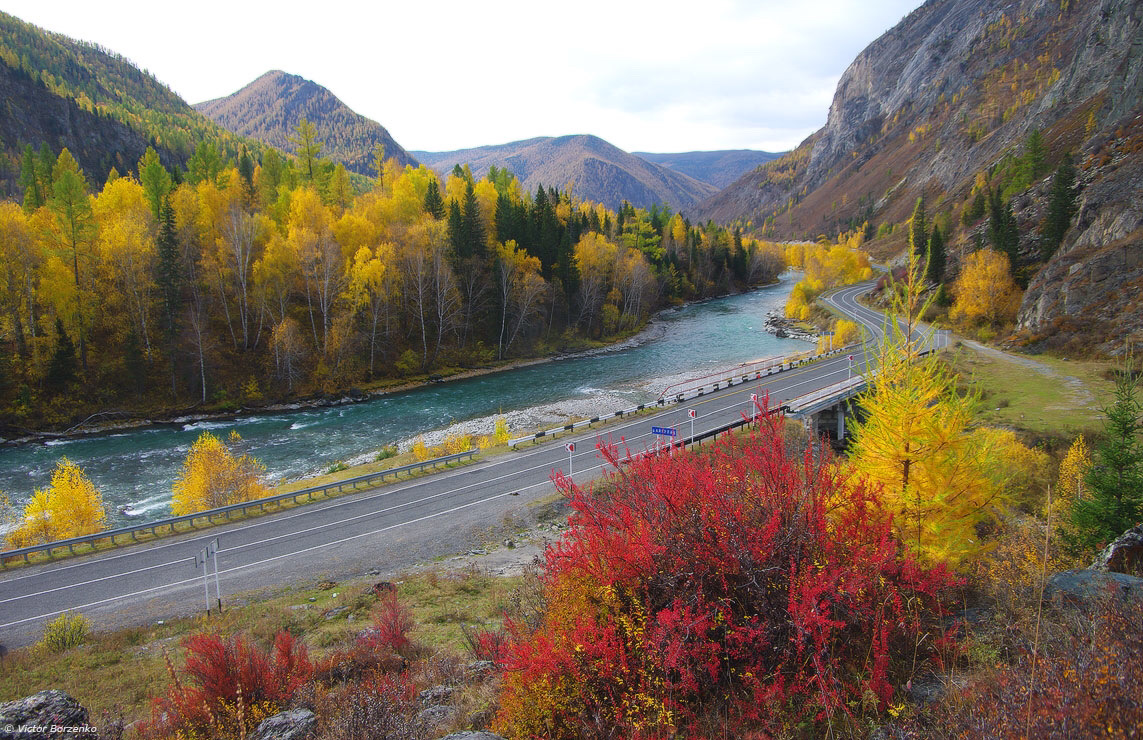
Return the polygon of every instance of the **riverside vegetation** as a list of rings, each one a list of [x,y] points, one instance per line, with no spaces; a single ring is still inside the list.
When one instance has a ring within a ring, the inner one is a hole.
[[[935,359],[914,357],[906,341],[903,352],[884,358],[912,383],[882,382],[866,399],[881,411],[876,421],[860,424],[848,459],[809,449],[777,416],[763,412],[756,427],[706,448],[667,458],[627,459],[621,447],[600,449],[616,470],[604,483],[586,488],[556,477],[572,511],[565,535],[547,551],[536,573],[506,581],[471,572],[409,576],[397,589],[338,597],[320,589],[230,611],[216,622],[139,629],[54,653],[44,644],[37,675],[52,675],[87,661],[114,664],[126,639],[163,688],[150,693],[143,682],[121,682],[138,737],[235,737],[251,731],[263,717],[292,705],[315,709],[320,738],[435,737],[457,727],[489,727],[510,737],[869,737],[888,731],[909,737],[1025,737],[1128,736],[1139,724],[1140,609],[1109,594],[1074,605],[1041,600],[1046,573],[1084,562],[1126,522],[1139,520],[1143,477],[1137,374],[1129,367],[1118,373],[1099,442],[1028,446],[1016,433],[979,426],[974,405]],[[896,304],[912,322],[924,309],[917,278],[892,285]],[[917,431],[916,403],[941,409],[936,418],[952,421]],[[311,592],[315,607],[287,608]],[[13,696],[22,671],[5,673]],[[31,672],[29,655],[17,654],[11,660]],[[449,711],[424,714],[432,701]]]

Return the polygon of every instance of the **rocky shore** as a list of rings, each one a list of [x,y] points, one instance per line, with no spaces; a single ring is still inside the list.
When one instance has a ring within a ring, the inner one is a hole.
[[[801,327],[795,322],[781,315],[768,311],[764,326],[765,330],[778,338],[787,339],[793,339],[817,343],[818,335]]]

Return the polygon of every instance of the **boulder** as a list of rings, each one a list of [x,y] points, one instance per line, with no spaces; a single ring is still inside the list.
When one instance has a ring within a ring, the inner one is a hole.
[[[1096,558],[1091,567],[1093,570],[1127,574],[1143,573],[1143,523],[1128,530],[1104,549]]]
[[[90,724],[88,711],[64,691],[57,690],[46,690],[22,699],[0,704],[0,740],[42,740],[60,738],[79,740],[98,740],[98,729]]]
[[[269,717],[259,724],[254,733],[250,736],[250,740],[304,740],[312,736],[316,727],[316,717],[312,711],[305,709],[292,709]]]
[[[506,740],[502,736],[486,731],[459,731],[440,738],[438,740]]]
[[[1060,572],[1051,575],[1045,588],[1044,596],[1058,606],[1075,605],[1083,606],[1096,604],[1102,599],[1114,595],[1124,600],[1143,600],[1143,578],[1135,577],[1120,573],[1098,571],[1091,569],[1081,569]]]

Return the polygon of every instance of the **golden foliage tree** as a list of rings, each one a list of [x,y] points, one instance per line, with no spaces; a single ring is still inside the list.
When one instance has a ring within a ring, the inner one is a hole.
[[[191,447],[180,473],[173,485],[172,511],[176,515],[181,516],[204,510],[255,499],[268,495],[269,491],[259,478],[265,467],[248,455],[237,456],[216,436],[208,432],[203,432]],[[241,439],[233,431],[229,440],[235,444]]]
[[[983,249],[968,256],[954,286],[955,301],[950,313],[951,319],[970,325],[984,325],[995,327],[1010,323],[1014,320],[1019,306],[1021,294],[1012,277],[1008,257],[991,249]]]
[[[957,393],[956,378],[936,354],[924,354],[925,347],[918,320],[928,305],[921,298],[921,267],[918,257],[911,253],[905,283],[894,288],[885,340],[881,343],[876,362],[876,378],[860,401],[869,417],[854,429],[851,460],[858,473],[881,485],[887,509],[894,515],[894,526],[904,541],[921,557],[930,561],[944,560],[953,565],[980,549],[974,527],[992,514],[992,508],[1002,500],[1004,493],[989,474],[987,443],[969,432],[977,399]]]
[[[22,518],[16,529],[9,534],[8,540],[10,547],[19,547],[71,538],[101,531],[104,527],[106,515],[100,493],[79,467],[65,458],[60,459],[47,488],[36,490],[24,509]]]

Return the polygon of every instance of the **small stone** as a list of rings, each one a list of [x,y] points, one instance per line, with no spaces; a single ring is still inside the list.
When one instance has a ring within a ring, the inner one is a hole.
[[[419,703],[425,706],[442,704],[451,700],[454,690],[450,687],[442,684],[424,690],[419,693],[418,698]]]
[[[424,727],[429,728],[436,727],[447,723],[453,720],[457,713],[456,708],[450,706],[440,705],[434,705],[428,707],[417,714],[416,719],[418,724]]]
[[[349,611],[349,606],[340,606],[328,610],[323,614],[323,618],[328,622]]]

